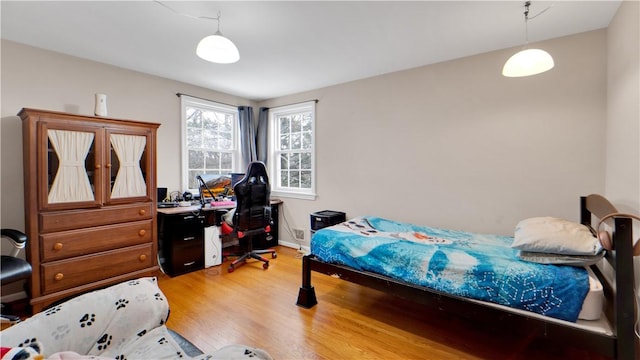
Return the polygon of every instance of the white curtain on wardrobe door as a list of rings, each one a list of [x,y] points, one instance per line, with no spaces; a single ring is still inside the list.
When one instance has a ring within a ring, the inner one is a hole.
[[[120,162],[120,166],[111,193],[111,198],[118,198],[140,196],[145,196],[147,193],[146,184],[140,166],[140,160],[144,151],[146,143],[146,137],[130,135],[111,134],[111,143],[116,154]]]
[[[70,131],[62,130],[55,130],[49,129],[48,136],[59,160],[59,167],[51,187],[48,197],[48,203],[54,203],[84,201],[92,201],[95,199],[85,167],[85,160],[94,139],[94,134],[89,132]]]

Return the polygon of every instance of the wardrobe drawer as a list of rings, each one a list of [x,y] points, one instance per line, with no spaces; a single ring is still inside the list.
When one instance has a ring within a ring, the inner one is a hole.
[[[153,237],[152,229],[152,220],[142,221],[106,226],[44,234],[40,235],[40,239],[41,245],[40,249],[42,262],[62,259],[77,256],[86,255],[103,251],[151,242]]]
[[[139,203],[131,205],[111,206],[106,208],[63,211],[44,213],[40,213],[40,223],[41,229],[40,233],[45,233],[69,230],[134,221],[139,220],[151,219],[154,214],[154,210],[153,203]]]
[[[108,251],[93,255],[84,256],[52,262],[41,265],[42,289],[43,293],[49,293],[71,288],[104,279],[151,267],[154,262],[152,248],[152,244],[145,244],[121,249]]]

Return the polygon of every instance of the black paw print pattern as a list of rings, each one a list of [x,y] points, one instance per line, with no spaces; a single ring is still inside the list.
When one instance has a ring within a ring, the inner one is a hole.
[[[136,286],[140,284],[140,281],[136,279],[137,280],[132,280],[127,283],[130,286]]]
[[[245,349],[244,354],[246,356],[250,358],[252,358],[258,355],[256,354],[251,350],[247,349]]]
[[[80,327],[83,328],[87,326],[92,326],[95,321],[95,314],[88,314],[88,313],[83,315],[79,322],[80,322]]]
[[[141,331],[137,334],[138,337],[142,337],[143,336],[147,333],[147,330],[145,329]]]
[[[120,299],[115,302],[116,310],[119,310],[126,307],[129,302],[129,300],[124,299]]]
[[[127,360],[124,354],[120,354],[116,356],[115,359],[116,360]]]
[[[164,337],[163,337],[158,340],[158,344],[162,345],[168,343],[167,339]]]
[[[184,357],[182,352],[178,351],[176,353],[176,357],[178,358],[182,358]]]
[[[97,348],[99,351],[102,351],[108,348],[111,344],[112,336],[108,334],[105,334],[98,340],[97,345],[98,345]]]
[[[60,305],[56,305],[58,306],[55,306],[46,310],[45,312],[45,316],[49,316],[54,314],[58,312],[62,309],[62,306]]]
[[[37,338],[29,338],[24,340],[17,346],[20,347],[31,347],[37,351],[40,352],[40,350],[39,346],[37,342]]]
[[[64,324],[64,325],[57,326],[51,333],[51,335],[55,340],[59,340],[64,338],[64,337],[70,333],[70,330],[68,325]]]
[[[154,296],[155,299],[159,301],[164,301],[164,298],[163,298],[161,293],[155,293]]]

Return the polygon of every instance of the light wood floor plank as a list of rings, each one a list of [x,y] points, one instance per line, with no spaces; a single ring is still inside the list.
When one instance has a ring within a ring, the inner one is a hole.
[[[295,250],[279,246],[277,259],[270,259],[270,268],[264,271],[259,263],[252,261],[230,273],[226,272],[227,264],[175,277],[161,276],[159,283],[171,306],[171,315],[167,324],[207,353],[231,344],[245,344],[267,350],[276,360],[297,359],[508,359],[605,359],[597,355],[540,341],[531,342],[526,335],[520,335],[482,323],[476,323],[436,309],[427,309],[417,304],[321,274],[313,273],[312,277],[319,303],[313,309],[304,309],[295,305],[301,280],[301,259]]]

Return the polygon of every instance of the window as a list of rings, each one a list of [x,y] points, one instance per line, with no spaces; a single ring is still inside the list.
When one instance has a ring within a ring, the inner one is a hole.
[[[198,99],[182,95],[182,188],[197,194],[199,186],[196,176],[202,174],[228,174],[238,167],[239,156],[237,133],[238,133],[237,108],[205,100]]]
[[[315,101],[270,109],[270,127],[271,131],[270,152],[270,158],[273,162],[270,166],[272,192],[279,196],[286,196],[307,199],[315,199]]]

